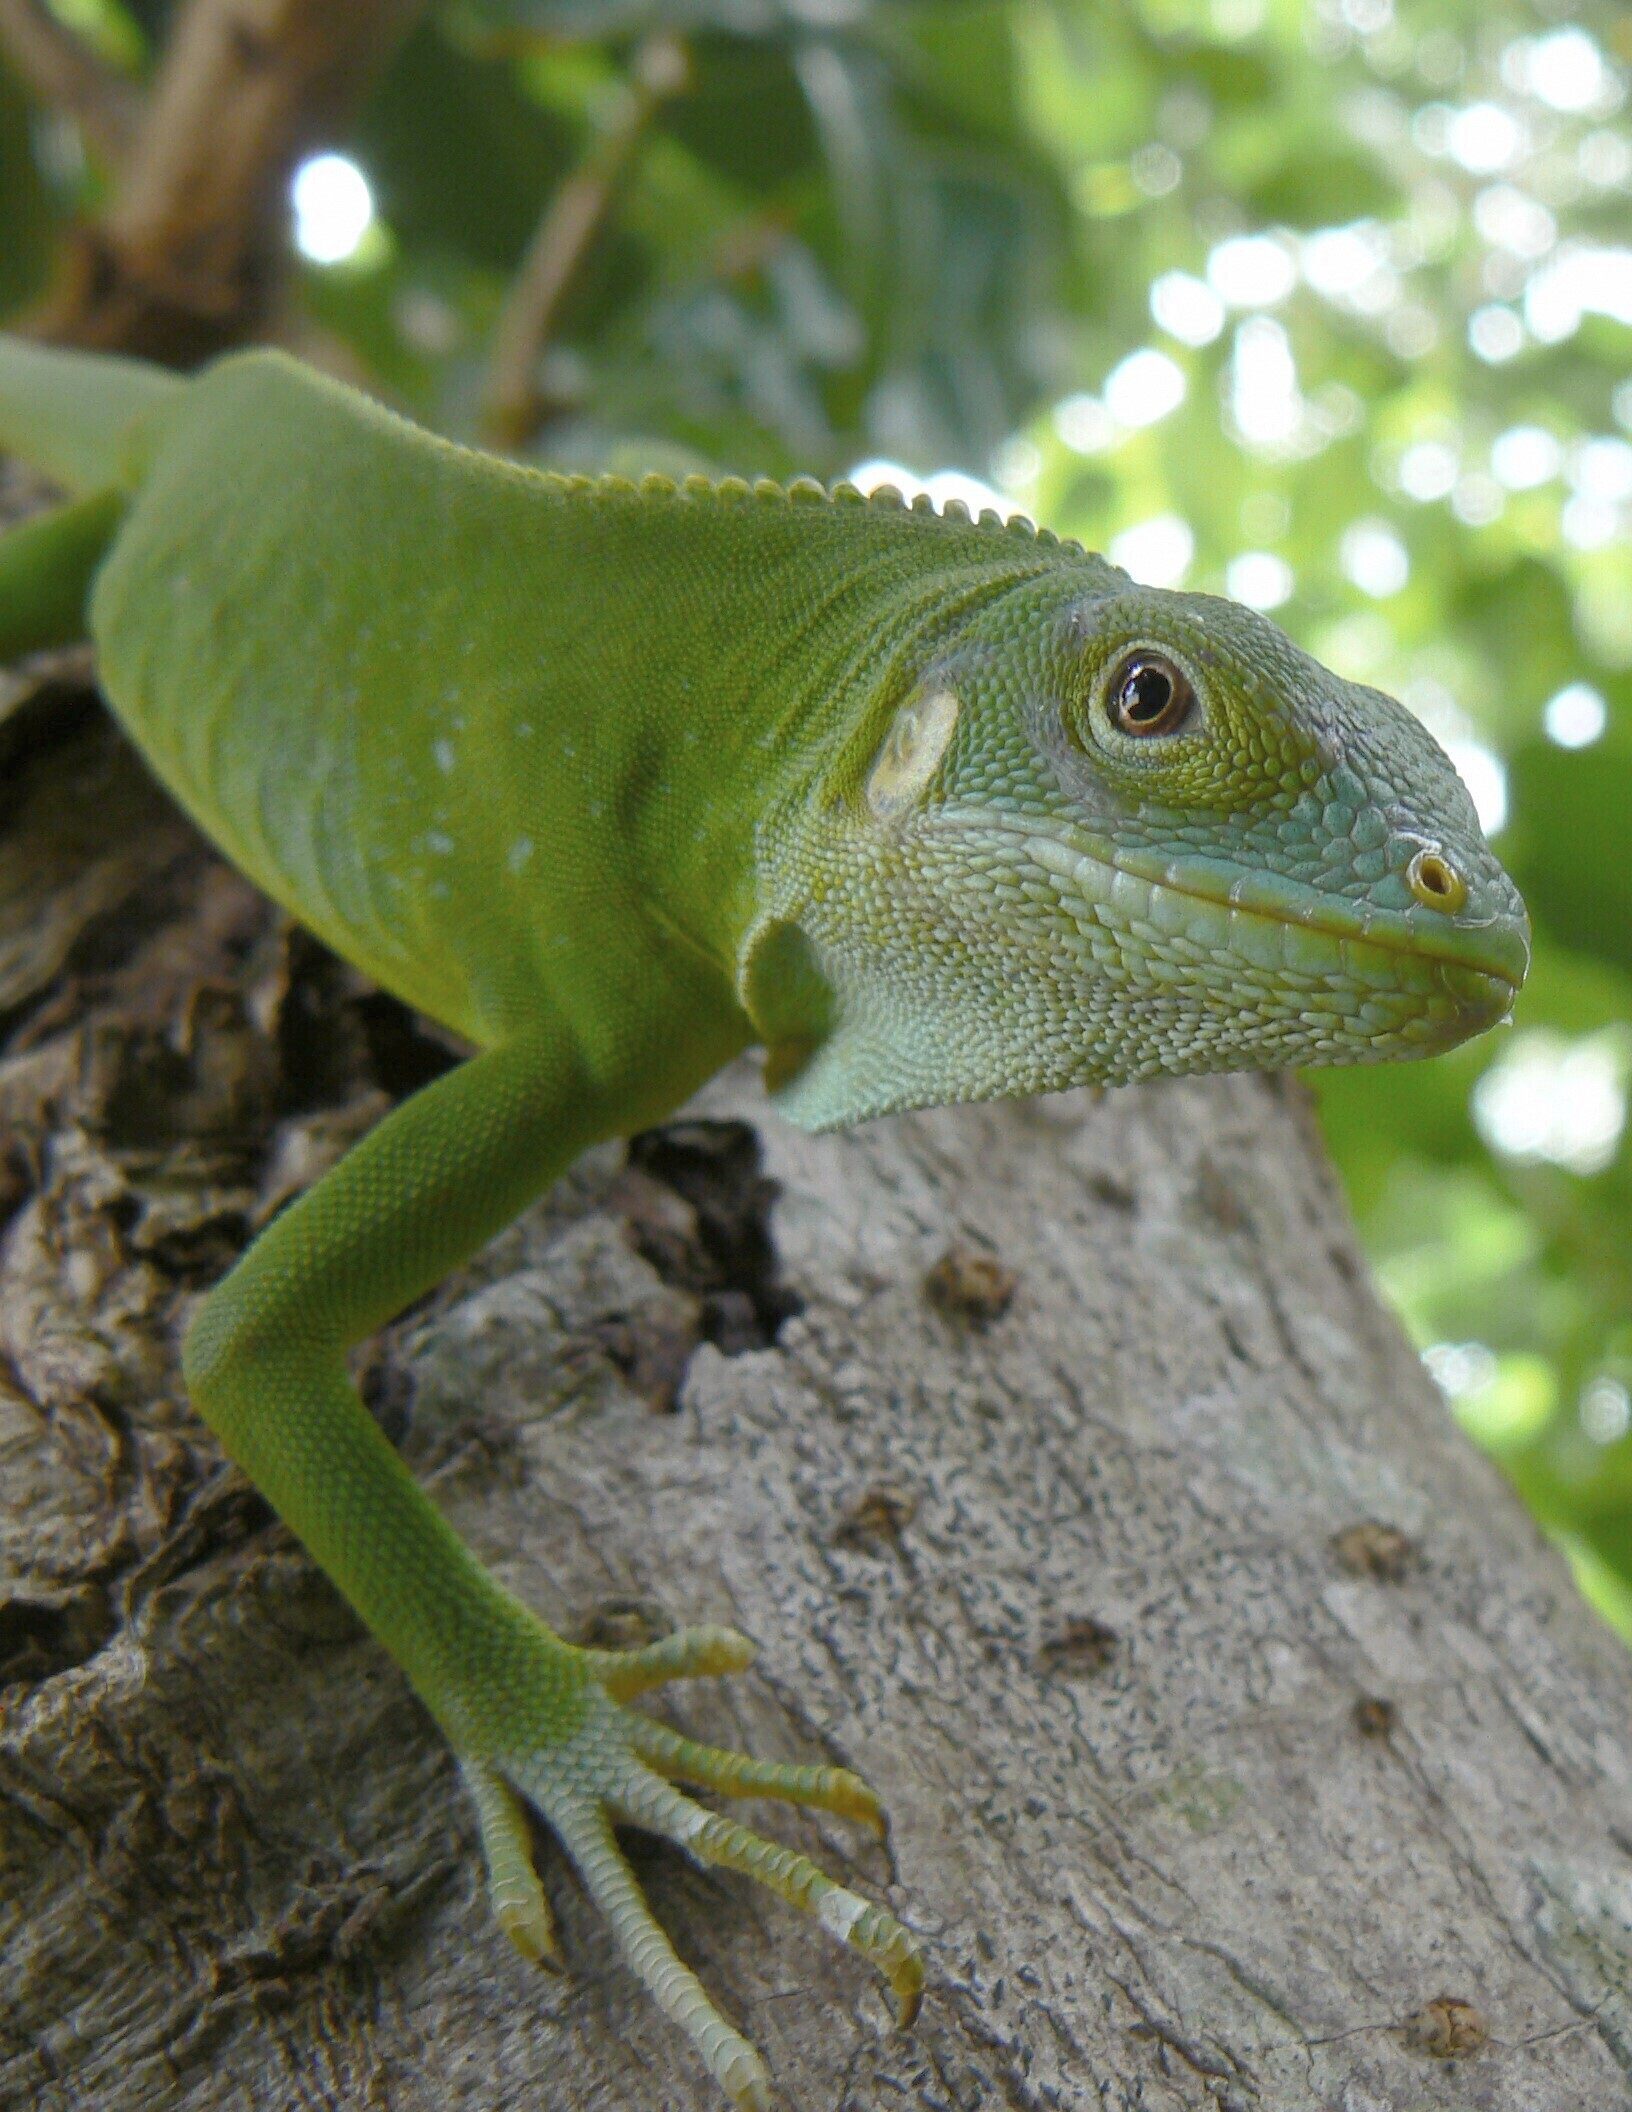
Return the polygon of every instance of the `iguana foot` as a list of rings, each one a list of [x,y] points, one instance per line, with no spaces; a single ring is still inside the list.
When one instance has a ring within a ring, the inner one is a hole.
[[[723,1795],[777,1798],[855,1818],[883,1833],[879,1802],[860,1779],[843,1768],[774,1764],[698,1743],[623,1705],[632,1697],[669,1680],[742,1670],[755,1654],[747,1639],[730,1629],[699,1626],[632,1652],[581,1649],[549,1636],[552,1718],[578,1717],[568,1735],[486,1757],[462,1756],[462,1767],[478,1811],[492,1903],[500,1924],[529,1960],[560,1965],[551,1913],[532,1860],[523,1797],[544,1815],[576,1866],[631,1967],[668,2015],[688,2034],[725,2094],[748,2112],[763,2112],[770,2104],[768,2075],[756,2050],[722,2018],[655,1920],[613,1833],[614,1822],[633,1824],[673,1840],[700,1861],[742,1871],[818,1918],[831,1933],[874,1962],[895,1991],[901,2028],[910,2027],[920,2002],[924,1977],[921,1957],[907,1931],[889,1913],[831,1880],[803,1854],[769,1840],[691,1800],[672,1785],[678,1779]],[[566,1708],[560,1706],[563,1686],[575,1690]]]

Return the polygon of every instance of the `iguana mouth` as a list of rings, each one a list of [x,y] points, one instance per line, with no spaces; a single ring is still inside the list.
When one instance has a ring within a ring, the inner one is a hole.
[[[1231,935],[1246,941],[1256,927],[1281,934],[1279,959],[1269,959],[1267,947],[1244,943],[1240,949],[1264,967],[1318,973],[1331,967],[1330,957],[1299,959],[1297,934],[1341,948],[1345,943],[1409,961],[1480,978],[1505,986],[1509,1006],[1526,978],[1531,954],[1524,924],[1500,917],[1465,922],[1436,914],[1433,927],[1408,913],[1347,906],[1333,896],[1274,874],[1219,866],[1217,886],[1206,885],[1211,872],[1194,857],[1170,860],[1130,853],[1086,852],[1034,831],[1020,831],[1027,853],[1045,870],[1076,883],[1087,899],[1160,924],[1163,914],[1162,895],[1177,903],[1191,902],[1231,921]],[[1171,919],[1174,933],[1187,932],[1182,914]]]

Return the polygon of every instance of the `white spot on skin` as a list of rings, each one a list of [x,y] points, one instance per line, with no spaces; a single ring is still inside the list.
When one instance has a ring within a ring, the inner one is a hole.
[[[881,818],[894,818],[916,803],[932,781],[955,732],[960,707],[957,695],[947,689],[913,697],[897,714],[874,763],[865,792],[872,811]]]
[[[436,855],[443,856],[451,855],[455,849],[454,839],[442,830],[431,830],[426,833],[424,843],[427,850]]]
[[[519,875],[531,859],[535,848],[533,840],[529,836],[523,835],[516,838],[510,847],[507,856],[507,866],[512,875]]]
[[[824,1894],[818,1904],[817,1915],[823,1926],[839,1940],[848,1944],[857,1924],[867,1909],[867,1902],[858,1896],[842,1888],[837,1887]]]
[[[433,757],[438,768],[444,774],[451,774],[455,767],[457,759],[455,745],[450,739],[440,738],[433,745]]]

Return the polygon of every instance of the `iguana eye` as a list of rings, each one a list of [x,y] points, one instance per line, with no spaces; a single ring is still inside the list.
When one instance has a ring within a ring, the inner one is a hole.
[[[1189,678],[1171,661],[1159,654],[1142,648],[1128,656],[1113,673],[1108,688],[1108,710],[1112,724],[1127,734],[1143,737],[1169,734],[1179,729],[1188,717],[1196,699]]]

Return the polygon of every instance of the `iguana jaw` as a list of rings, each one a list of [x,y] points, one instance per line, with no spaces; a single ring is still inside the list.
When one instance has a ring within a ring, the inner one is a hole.
[[[1098,913],[1208,951],[1236,954],[1259,971],[1326,980],[1334,974],[1379,994],[1432,988],[1453,998],[1458,1016],[1446,1034],[1447,1044],[1490,1026],[1507,1015],[1529,968],[1529,940],[1521,920],[1458,921],[1449,916],[1378,910],[1270,873],[1205,861],[1192,852],[1178,859],[1097,844],[1093,853],[1039,831],[1025,831],[1020,841],[1029,857],[1057,880],[1072,886]]]

